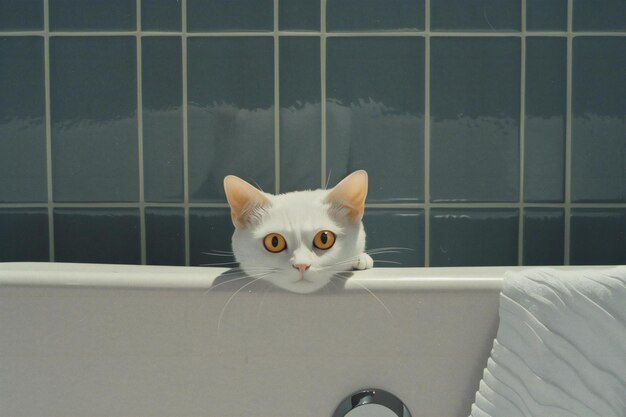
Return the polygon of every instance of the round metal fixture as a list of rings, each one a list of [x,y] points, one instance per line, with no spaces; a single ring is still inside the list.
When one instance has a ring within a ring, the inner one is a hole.
[[[411,417],[409,410],[399,398],[392,394],[386,391],[378,389],[365,389],[354,393],[342,401],[334,413],[332,417]]]

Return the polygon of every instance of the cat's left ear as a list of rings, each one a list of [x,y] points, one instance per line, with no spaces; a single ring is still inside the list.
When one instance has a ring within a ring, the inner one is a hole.
[[[224,188],[227,199],[231,209],[231,217],[234,225],[238,228],[244,228],[251,223],[259,209],[270,205],[268,198],[260,191],[245,181],[233,175],[229,175],[224,178]]]
[[[355,222],[359,222],[363,216],[364,210],[364,205],[368,189],[368,176],[365,170],[360,170],[352,173],[345,178],[330,191],[325,201],[333,205],[337,205],[347,210],[347,215],[349,220]]]

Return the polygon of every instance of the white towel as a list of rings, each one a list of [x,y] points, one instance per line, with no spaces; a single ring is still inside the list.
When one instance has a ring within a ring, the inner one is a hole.
[[[626,267],[617,267],[612,269],[559,271],[550,269],[531,269],[516,273],[510,272],[506,274],[500,299],[500,322],[496,339],[471,410],[471,417],[513,417],[522,416],[545,417],[626,417]]]

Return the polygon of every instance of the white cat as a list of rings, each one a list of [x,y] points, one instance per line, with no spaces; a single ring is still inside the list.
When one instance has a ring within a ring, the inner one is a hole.
[[[280,288],[297,293],[310,293],[324,287],[335,274],[355,269],[368,269],[373,267],[373,259],[364,252],[366,235],[361,221],[363,214],[368,185],[367,173],[361,170],[350,174],[331,190],[320,189],[275,195],[262,192],[240,178],[230,175],[224,178],[224,188],[230,208],[235,231],[232,237],[232,246],[235,257],[243,271],[252,277],[265,280]]]

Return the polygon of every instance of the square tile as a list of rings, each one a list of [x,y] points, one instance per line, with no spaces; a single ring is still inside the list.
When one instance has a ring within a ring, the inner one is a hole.
[[[320,73],[320,42],[318,37],[281,37],[280,42],[280,75],[280,192],[284,192],[308,189],[316,189],[321,187],[321,100]]]
[[[626,202],[626,129],[624,121],[626,105],[626,78],[623,73],[626,66],[626,37],[576,37],[573,41],[572,118],[572,202]]]
[[[436,31],[519,31],[521,27],[521,0],[433,0],[431,4],[431,30]]]
[[[562,265],[564,262],[564,214],[563,209],[537,208],[525,208],[524,213],[523,260],[523,265]]]
[[[108,208],[104,209],[96,208],[56,208],[54,212],[54,222],[55,262],[72,262],[126,264],[141,264],[139,209],[129,208]]]
[[[43,37],[0,37],[0,196],[0,202],[40,202],[47,201],[47,168],[45,122],[44,72],[44,56]]]
[[[570,255],[570,263],[574,265],[621,265],[626,264],[626,209],[620,208],[618,209],[572,209],[571,218]]]
[[[50,41],[50,66],[53,182],[54,200],[58,202],[103,201],[138,201],[138,181],[136,51],[136,41],[134,37],[53,37]]]
[[[519,200],[520,51],[520,39],[503,37],[493,38],[462,38],[446,37],[431,39],[431,165],[430,180],[432,201],[492,201],[496,202],[515,201]]]
[[[228,268],[236,266],[234,256],[223,256],[232,252],[231,240],[234,229],[232,222],[229,208],[220,209],[212,208],[192,208],[189,210],[190,240],[190,264],[193,266],[216,266]]]
[[[423,38],[393,37],[328,38],[327,47],[327,152],[327,170],[331,176],[331,186],[356,169],[366,169],[370,175],[368,202],[422,201],[424,197],[424,42]]]
[[[320,16],[321,8],[319,0],[280,0],[278,12],[279,14],[279,29],[283,31],[320,31]]]
[[[573,0],[573,31],[622,31],[626,30],[626,3],[622,0]]]
[[[187,0],[187,30],[191,32],[218,31],[273,31],[273,0]]]
[[[392,1],[384,0],[327,0],[327,31],[407,31],[424,29],[425,13],[424,0],[396,0]]]
[[[370,254],[375,262],[375,267],[409,267],[424,266],[424,248],[425,244],[424,237],[424,211],[420,209],[389,209],[367,208],[363,220],[366,233],[366,250],[380,252]]]
[[[181,39],[177,37],[143,37],[142,42],[143,145],[144,171],[144,193],[146,201],[168,202],[183,201],[183,139]]]
[[[524,200],[530,202],[562,202],[564,197],[566,94],[566,47],[566,39],[553,37],[529,37],[526,41],[526,82],[525,115]]]
[[[104,1],[60,0],[49,0],[50,26],[50,30],[55,31],[130,31],[136,29],[136,0],[108,0]]]
[[[30,208],[28,209],[0,209],[0,262],[44,262],[49,261],[49,249],[48,216],[47,209],[43,208]]]
[[[145,209],[146,239],[146,263],[150,265],[185,265],[185,231],[184,208],[164,208],[148,207]]]
[[[182,18],[181,15],[181,0],[141,0],[141,29],[144,31],[181,31]]]
[[[268,37],[188,38],[188,101],[189,157],[189,191],[191,201],[225,202],[222,179],[229,174],[234,174],[252,183],[257,182],[262,189],[272,193],[275,189],[274,153],[274,76],[273,39]]]
[[[519,213],[517,209],[431,209],[430,218],[431,225],[430,258],[430,266],[503,266],[518,265],[518,221]]]
[[[0,0],[0,31],[20,31],[43,30],[43,0]]]
[[[567,31],[567,0],[526,0],[526,25],[528,31]]]

